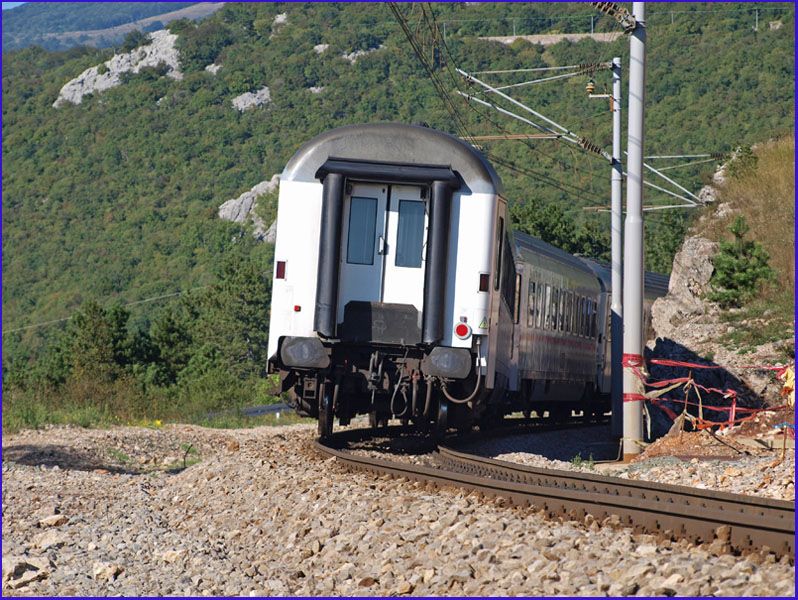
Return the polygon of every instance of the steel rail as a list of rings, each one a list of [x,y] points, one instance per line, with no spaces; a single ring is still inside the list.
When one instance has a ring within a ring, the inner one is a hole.
[[[769,551],[794,558],[794,503],[785,501],[636,480],[630,480],[588,473],[536,468],[473,455],[441,445],[433,455],[438,468],[357,455],[343,449],[348,442],[366,439],[369,435],[356,431],[337,433],[328,444],[314,442],[318,451],[337,460],[347,468],[429,483],[441,487],[458,487],[491,496],[505,497],[518,506],[532,506],[545,512],[548,516],[584,520],[588,514],[601,523],[608,519],[615,524],[672,539],[685,538],[695,543],[708,543],[718,540],[721,550],[740,552]]]

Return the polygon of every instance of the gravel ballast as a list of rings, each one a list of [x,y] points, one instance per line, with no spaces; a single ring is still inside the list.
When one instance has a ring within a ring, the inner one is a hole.
[[[431,490],[420,484],[345,471],[332,459],[325,459],[310,449],[314,427],[298,426],[219,431],[190,426],[169,426],[162,429],[118,428],[105,431],[57,428],[5,436],[3,451],[3,594],[8,595],[649,595],[794,595],[794,567],[773,557],[717,555],[683,542],[664,542],[617,527],[601,526],[588,517],[585,523],[549,521],[532,510],[509,507],[501,500],[488,500],[456,490]]]

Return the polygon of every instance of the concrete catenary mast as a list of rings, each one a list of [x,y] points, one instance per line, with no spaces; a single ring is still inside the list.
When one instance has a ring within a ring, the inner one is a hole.
[[[643,390],[642,384],[634,370],[635,366],[643,369],[642,351],[644,342],[642,333],[643,281],[643,213],[642,209],[644,138],[645,60],[646,27],[645,22],[645,2],[633,2],[633,10],[636,26],[630,39],[629,94],[627,185],[627,207],[624,236],[623,314],[624,331],[623,338],[623,397],[623,449],[624,459],[629,459],[641,452],[642,430],[642,402],[638,400]]]
[[[622,281],[622,228],[623,222],[622,199],[622,188],[623,170],[621,159],[621,60],[618,56],[612,60],[612,77],[613,83],[612,94],[613,134],[611,188],[611,277],[612,293],[611,316],[611,402],[613,415],[621,415],[623,411],[622,393],[623,389],[622,367],[623,341],[623,324]],[[621,419],[613,418],[613,435],[622,436]]]

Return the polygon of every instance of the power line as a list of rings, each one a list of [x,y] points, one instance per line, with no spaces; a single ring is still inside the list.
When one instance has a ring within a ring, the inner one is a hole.
[[[460,135],[473,143],[473,138],[464,119],[457,109],[448,92],[421,49],[404,16],[398,8],[392,1],[389,5],[414,51],[425,70],[437,93],[444,103],[445,107],[454,120],[455,127],[460,131]],[[518,172],[543,183],[555,187],[568,194],[574,193],[565,189],[560,183],[546,175],[529,170],[524,170],[510,162],[489,153],[484,152],[490,159],[507,168],[514,169]],[[434,12],[429,8],[432,17],[428,17],[424,4],[421,8],[423,16],[428,28],[435,34],[437,30],[437,25],[434,20]],[[451,72],[447,64],[447,70],[458,88],[459,84],[457,79]],[[448,56],[451,60],[451,54],[444,40],[444,46]],[[580,190],[574,186],[570,186],[582,193],[591,194],[586,190]]]
[[[122,307],[127,307],[151,302],[181,295],[190,292],[209,287],[209,285],[205,285],[164,295],[156,296],[123,304]],[[42,327],[70,320],[76,313],[74,313],[68,317],[47,321],[7,330],[3,333],[12,333],[24,330]]]

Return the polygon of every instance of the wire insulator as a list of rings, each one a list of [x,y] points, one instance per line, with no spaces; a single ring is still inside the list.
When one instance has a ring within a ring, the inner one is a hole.
[[[637,26],[637,22],[633,15],[629,14],[628,10],[614,2],[591,2],[591,4],[601,12],[610,16],[620,23],[626,33],[632,32]]]

